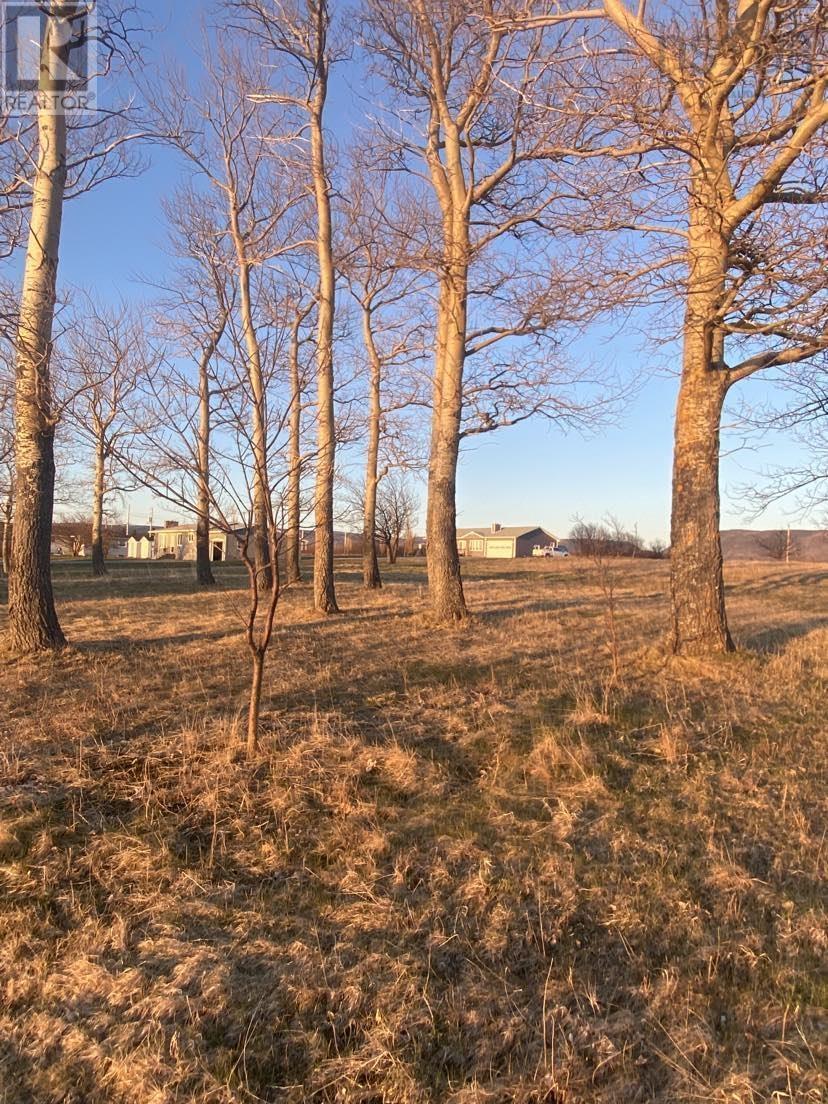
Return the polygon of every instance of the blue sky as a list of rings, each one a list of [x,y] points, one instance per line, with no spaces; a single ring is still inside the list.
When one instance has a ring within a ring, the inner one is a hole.
[[[539,523],[558,533],[567,533],[576,514],[591,520],[612,512],[627,526],[637,525],[647,539],[668,537],[669,523],[672,425],[677,383],[671,372],[680,352],[674,345],[655,350],[634,333],[606,336],[600,330],[578,344],[592,362],[602,362],[646,380],[616,427],[586,439],[537,421],[475,439],[462,457],[458,486],[458,521],[465,525],[499,522],[504,524]],[[71,203],[65,212],[61,280],[92,288],[103,297],[143,297],[145,290],[134,282],[135,274],[157,275],[169,263],[163,250],[164,232],[160,203],[175,182],[182,165],[173,155],[157,148],[147,152],[152,165],[139,179],[113,182]],[[758,451],[739,447],[741,438],[725,432],[722,463],[723,527],[746,526],[745,508],[735,491],[763,468],[796,457],[794,444],[780,439]],[[152,66],[163,55],[188,57],[188,41],[197,37],[197,13],[202,7],[193,0],[153,0],[149,18],[155,26],[146,63]],[[355,111],[350,86],[355,74],[345,65],[333,89],[330,122],[336,130],[346,128]],[[784,504],[768,510],[756,527],[780,527],[800,519]],[[751,379],[736,390],[748,388],[752,397],[770,393],[769,384]],[[134,497],[133,520],[149,511],[147,496]],[[161,504],[155,508],[156,520],[167,512]]]

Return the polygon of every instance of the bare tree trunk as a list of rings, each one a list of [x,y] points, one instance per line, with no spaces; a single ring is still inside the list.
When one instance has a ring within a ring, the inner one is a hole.
[[[53,596],[50,557],[55,475],[54,450],[54,427],[51,408],[50,364],[63,205],[67,170],[66,159],[67,137],[65,117],[41,109],[38,114],[38,155],[24,273],[17,344],[17,361],[15,403],[15,516],[9,584],[9,640],[12,651],[27,652],[59,648],[66,644],[58,619]],[[57,22],[48,18],[41,48],[44,58],[54,51],[65,65],[69,47],[56,46]],[[54,89],[49,66],[42,68],[41,87]]]
[[[427,525],[427,565],[432,611],[439,621],[460,621],[467,615],[456,540],[456,480],[462,407],[462,387],[466,334],[466,264],[462,258],[454,270],[444,281],[440,297],[433,399],[431,446],[429,462]]]
[[[211,345],[202,357],[199,366],[199,423],[197,443],[198,463],[198,471],[196,541],[196,576],[198,584],[205,587],[215,585],[211,564],[210,519],[210,444],[211,420],[209,377],[207,367],[215,345]]]
[[[733,646],[726,622],[722,557],[720,538],[719,455],[720,419],[725,390],[710,386],[710,380],[690,377],[682,379],[676,414],[671,537],[672,651],[677,654],[690,655],[732,650]]]
[[[254,755],[258,747],[258,740],[261,698],[265,660],[265,653],[256,649],[253,653],[250,694],[249,699],[246,750],[248,757]]]
[[[366,589],[376,589],[382,586],[376,546],[376,517],[377,491],[379,480],[378,467],[381,409],[381,364],[373,335],[370,306],[363,304],[363,334],[370,367],[367,453],[364,498],[363,537],[363,584]]]
[[[245,246],[239,222],[239,214],[235,201],[230,199],[231,230],[237,257],[242,327],[247,353],[247,372],[251,389],[252,427],[252,447],[254,464],[253,508],[254,554],[258,584],[262,590],[270,590],[272,583],[271,549],[268,537],[269,527],[269,485],[265,386],[258,338],[253,321],[250,282],[251,266],[247,259]]]
[[[8,576],[10,571],[12,538],[12,523],[13,499],[10,494],[4,506],[4,510],[2,540],[0,542],[2,561],[2,570],[4,575]]]
[[[690,266],[687,312],[685,322],[682,375],[675,419],[671,543],[672,650],[675,654],[693,655],[728,651],[734,649],[726,621],[720,529],[719,464],[721,412],[729,383],[723,359],[723,339],[710,322],[715,318],[723,295],[726,249],[717,231],[704,225],[704,214],[711,207],[698,200],[691,211]]]
[[[302,579],[300,558],[301,548],[301,430],[302,392],[299,359],[300,336],[299,332],[303,315],[297,314],[292,328],[289,355],[289,369],[291,397],[288,430],[288,476],[285,541],[286,579],[288,584],[300,583]]]
[[[335,431],[333,353],[333,331],[335,300],[335,278],[333,257],[330,194],[325,162],[323,115],[327,89],[327,66],[324,39],[319,46],[319,62],[316,91],[310,119],[312,172],[317,211],[317,248],[319,264],[317,355],[317,458],[315,506],[314,603],[316,610],[327,613],[338,612],[334,579],[334,509],[333,494],[335,467]]]
[[[272,639],[276,611],[280,594],[280,581],[278,559],[274,558],[270,590],[262,624],[259,618],[262,591],[254,561],[249,556],[247,539],[242,537],[241,555],[248,571],[250,605],[247,619],[246,636],[251,655],[252,665],[250,690],[248,702],[248,718],[246,740],[246,756],[251,759],[258,749],[260,713],[263,678],[268,649]],[[268,534],[271,545],[276,548],[277,537],[276,526],[272,524]]]
[[[104,551],[103,536],[103,520],[105,485],[106,448],[101,427],[96,427],[97,432],[92,517],[92,572],[94,576],[101,577],[107,574]]]
[[[387,545],[387,559],[389,564],[393,565],[397,562],[399,543],[399,538],[392,538]]]

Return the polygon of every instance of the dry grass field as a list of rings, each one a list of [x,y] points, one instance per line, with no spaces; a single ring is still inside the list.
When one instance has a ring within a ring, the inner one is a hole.
[[[196,593],[188,566],[121,564],[103,581],[87,579],[88,564],[57,567],[60,616],[74,646],[55,658],[0,664],[0,1102],[6,1104],[214,1104],[309,1101],[372,1104],[625,1104],[629,1102],[815,1102],[828,1100],[825,749],[828,666],[828,565],[729,565],[727,602],[740,653],[714,662],[665,661],[661,645],[666,623],[667,564],[620,561],[613,569],[620,670],[612,679],[606,604],[593,566],[571,561],[468,564],[467,596],[475,616],[463,629],[435,631],[426,617],[423,564],[400,564],[376,597],[361,592],[355,563],[339,572],[344,615],[323,621],[311,611],[307,587],[286,595],[266,677],[262,753],[252,764],[240,757],[247,664],[240,632],[241,574],[228,565],[216,593]]]

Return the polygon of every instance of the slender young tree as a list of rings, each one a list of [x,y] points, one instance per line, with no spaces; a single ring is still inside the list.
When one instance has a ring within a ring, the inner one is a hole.
[[[289,376],[288,463],[284,540],[285,556],[285,580],[288,585],[302,582],[301,559],[302,487],[303,465],[302,436],[302,420],[306,383],[302,360],[302,348],[308,339],[303,329],[315,306],[313,296],[307,295],[299,299],[293,304],[288,359]]]
[[[2,506],[2,572],[7,577],[9,573],[11,560],[13,510],[13,498],[11,490],[7,488]]]
[[[222,306],[216,315],[214,327],[208,335],[199,352],[198,363],[198,386],[199,416],[197,432],[197,478],[198,482],[196,548],[196,577],[200,586],[211,586],[215,584],[211,564],[212,560],[210,534],[211,523],[210,508],[211,499],[210,486],[210,469],[212,425],[211,362],[215,355],[227,324],[228,314],[226,307]]]
[[[267,472],[261,469],[264,459],[255,442],[256,419],[250,416],[250,403],[266,401],[247,385],[247,351],[239,325],[225,354],[232,361],[237,384],[222,386],[211,441],[211,476],[206,486],[210,497],[208,512],[213,528],[237,543],[248,577],[248,605],[242,613],[245,643],[251,662],[247,713],[246,748],[248,756],[254,756],[259,745],[264,678],[282,586],[278,555],[281,533],[274,503],[281,498],[283,476],[274,476],[269,451]],[[192,404],[192,395],[183,395],[169,363],[162,363],[146,378],[146,403],[129,436],[120,441],[116,457],[131,476],[160,499],[198,518],[203,510],[202,464],[187,425],[198,420],[197,404]],[[264,574],[254,552],[256,493],[267,477],[267,537],[272,559]],[[287,421],[287,408],[275,411],[271,402],[268,415],[273,443],[282,437]],[[270,356],[277,363],[284,359],[287,334],[280,333]],[[267,590],[263,585],[263,575],[269,580]]]
[[[347,193],[347,227],[340,248],[343,255],[339,265],[358,309],[368,382],[362,527],[363,531],[363,584],[366,589],[377,589],[382,585],[377,552],[377,497],[381,479],[393,467],[413,458],[401,455],[400,442],[411,440],[402,415],[418,405],[424,405],[422,364],[425,338],[425,325],[421,291],[422,266],[406,253],[412,234],[406,223],[416,205],[406,205],[407,195],[395,195],[389,172],[377,168],[366,169],[355,160],[349,178]],[[390,453],[381,463],[381,453]]]
[[[396,563],[403,535],[414,528],[417,511],[417,498],[410,478],[403,472],[398,470],[388,474],[382,482],[376,504],[376,535],[384,544],[388,563],[392,565]]]

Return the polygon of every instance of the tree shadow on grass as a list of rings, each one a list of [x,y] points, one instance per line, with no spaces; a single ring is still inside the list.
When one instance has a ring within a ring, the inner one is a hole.
[[[819,629],[828,627],[828,615],[808,618],[807,620],[765,628],[760,630],[734,631],[737,647],[762,654],[777,654],[785,651],[788,644],[794,640],[806,636]]]
[[[822,584],[828,584],[828,570],[809,570],[805,571],[792,565],[787,567],[784,574],[778,574],[758,579],[749,578],[731,582],[726,582],[726,593],[741,596],[748,594],[767,594],[788,589],[794,587],[816,587]]]

